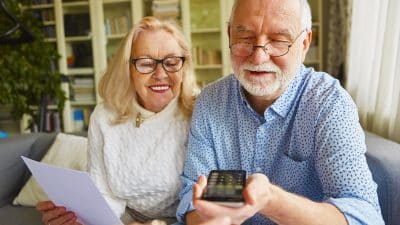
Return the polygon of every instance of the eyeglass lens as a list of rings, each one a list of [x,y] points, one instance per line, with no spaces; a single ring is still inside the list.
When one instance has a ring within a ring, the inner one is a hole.
[[[268,43],[263,46],[254,45],[251,43],[240,42],[232,45],[230,47],[232,55],[244,57],[250,56],[254,52],[256,48],[260,48],[262,49],[271,56],[273,57],[277,57],[282,56],[288,53],[290,48],[297,40],[305,30],[304,30],[300,32],[300,33],[294,40],[293,42],[283,41],[273,41]]]
[[[279,42],[275,41],[277,42],[272,42],[268,43],[264,46],[256,46],[250,43],[238,43],[231,46],[231,50],[234,55],[241,56],[249,56],[254,52],[256,48],[260,48],[267,52],[269,55],[274,56],[280,56],[285,55],[288,51],[292,43],[288,42]]]

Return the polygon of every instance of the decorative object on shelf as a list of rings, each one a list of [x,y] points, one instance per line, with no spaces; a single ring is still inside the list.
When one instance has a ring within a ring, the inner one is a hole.
[[[0,130],[0,139],[3,139],[8,137],[8,133]]]
[[[38,108],[44,102],[43,96],[47,96],[51,100],[51,104],[56,104],[59,111],[62,111],[65,99],[64,93],[61,89],[60,85],[61,79],[61,74],[55,71],[56,65],[56,61],[59,57],[56,50],[52,44],[44,41],[44,36],[42,32],[42,22],[34,17],[31,10],[23,10],[21,5],[30,5],[30,0],[22,0],[17,2],[12,0],[0,0],[2,5],[7,6],[10,14],[14,16],[16,20],[21,22],[35,37],[34,41],[27,43],[21,43],[17,45],[10,45],[13,41],[9,43],[3,42],[0,46],[0,51],[3,57],[0,57],[0,96],[0,105],[11,105],[13,116],[17,119],[21,119],[24,114],[30,115],[33,119],[34,123],[42,127],[38,122],[43,115],[40,115]],[[9,23],[5,23],[2,16],[0,19],[0,34],[9,27]]]
[[[152,5],[152,12],[153,16],[159,19],[164,20],[170,19],[175,20],[179,19],[178,18],[180,13],[179,8],[179,0],[153,0]]]

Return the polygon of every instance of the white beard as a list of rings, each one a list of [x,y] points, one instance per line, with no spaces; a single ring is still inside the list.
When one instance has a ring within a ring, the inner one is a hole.
[[[239,71],[235,75],[235,76],[246,91],[255,96],[261,96],[272,97],[277,95],[281,90],[285,89],[290,81],[289,75],[285,73],[277,66],[273,64],[266,63],[258,65],[254,65],[250,63],[246,62],[239,67]],[[254,71],[258,71],[271,72],[275,74],[275,79],[271,80],[271,77],[260,76],[260,77],[255,76],[250,78],[246,78],[245,73],[246,70]]]

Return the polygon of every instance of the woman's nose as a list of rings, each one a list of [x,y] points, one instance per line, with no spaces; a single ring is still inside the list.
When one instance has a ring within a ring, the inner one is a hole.
[[[156,65],[156,68],[153,74],[152,75],[153,78],[159,79],[163,79],[167,77],[168,77],[168,75],[164,68],[163,67],[161,63],[160,63]]]

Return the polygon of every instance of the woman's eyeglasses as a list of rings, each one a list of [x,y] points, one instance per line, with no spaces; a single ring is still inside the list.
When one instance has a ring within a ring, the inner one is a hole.
[[[161,64],[163,68],[166,72],[178,72],[183,66],[185,59],[185,57],[175,56],[170,56],[162,59],[144,58],[132,58],[130,62],[134,65],[136,70],[140,73],[144,74],[148,74],[154,72],[156,69],[158,64]]]

